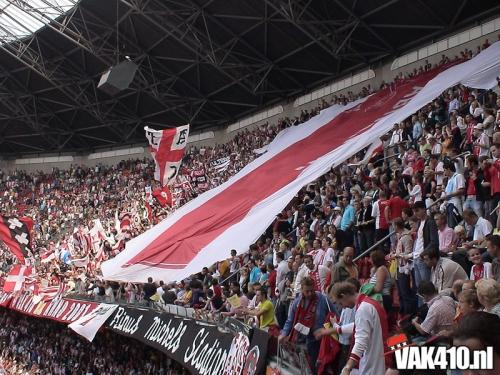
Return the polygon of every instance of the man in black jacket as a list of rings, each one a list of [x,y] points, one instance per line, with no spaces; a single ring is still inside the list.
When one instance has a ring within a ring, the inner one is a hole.
[[[157,288],[155,284],[153,284],[153,280],[150,276],[148,279],[148,282],[144,284],[143,288],[144,294],[144,298],[148,303],[152,301],[151,300],[150,298],[155,294],[156,294],[156,290]]]
[[[427,209],[423,201],[417,201],[413,207],[414,213],[419,221],[418,224],[417,234],[414,245],[413,254],[413,267],[415,287],[419,286],[421,281],[430,279],[430,270],[420,258],[420,254],[425,250],[439,250],[439,245],[438,228],[433,218],[427,216]]]

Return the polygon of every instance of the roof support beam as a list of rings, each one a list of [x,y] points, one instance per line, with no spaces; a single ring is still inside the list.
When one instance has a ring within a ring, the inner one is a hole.
[[[362,26],[367,30],[385,46],[393,53],[397,53],[394,47],[382,37],[369,25],[362,19],[357,15],[350,9],[339,0],[334,0],[335,3],[344,11],[356,20]]]

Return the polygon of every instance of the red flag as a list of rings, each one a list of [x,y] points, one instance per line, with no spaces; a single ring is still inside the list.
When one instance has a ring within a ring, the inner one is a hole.
[[[337,356],[341,349],[341,345],[337,339],[329,335],[327,335],[321,339],[319,355],[318,356],[318,375],[325,374],[330,365],[336,360]],[[330,319],[334,317],[338,318],[335,313],[329,312],[325,320],[326,323],[330,323]]]
[[[32,267],[17,264],[13,266],[6,279],[3,288],[4,292],[11,292],[20,291],[22,288],[26,278],[31,275],[33,270]]]
[[[159,188],[154,190],[153,195],[157,200],[162,207],[168,206],[172,207],[173,201],[172,195],[168,186],[164,186],[163,188]]]
[[[6,217],[0,216],[0,238],[17,258],[19,259],[20,263],[25,264],[25,258],[31,255],[31,231],[33,227],[33,220],[29,218]]]
[[[162,186],[168,185],[174,181],[177,175],[181,165],[189,133],[189,125],[158,131],[145,126],[146,133],[146,138],[148,139],[152,156],[155,161],[155,179],[160,182]]]
[[[153,223],[153,215],[152,208],[148,200],[147,202],[146,200],[145,205],[147,212],[147,218],[150,223]]]

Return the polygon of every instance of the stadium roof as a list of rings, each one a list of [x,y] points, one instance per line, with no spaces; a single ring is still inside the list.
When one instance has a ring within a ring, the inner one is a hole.
[[[227,124],[262,107],[292,96],[353,71],[390,59],[412,48],[500,13],[499,0],[474,1],[470,0],[378,0],[370,1],[344,0],[232,0],[39,0],[35,1],[0,0],[0,155],[49,152],[88,151],[98,147],[131,144],[145,141],[143,127],[147,124],[156,128],[191,123],[194,131]],[[101,74],[127,56],[140,66],[131,87],[115,96],[110,96],[96,88]]]

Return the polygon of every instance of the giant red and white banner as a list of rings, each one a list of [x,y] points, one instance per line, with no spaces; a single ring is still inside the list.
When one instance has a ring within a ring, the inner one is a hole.
[[[418,110],[440,95],[446,89],[459,83],[478,88],[490,88],[496,86],[496,78],[500,71],[500,41],[470,60],[450,67],[433,70],[344,106],[335,105],[325,110],[304,124],[284,130],[266,149],[264,154],[249,164],[225,183],[201,195],[180,208],[155,227],[128,242],[124,251],[101,266],[105,279],[143,282],[149,277],[166,281],[179,280],[199,271],[205,266],[229,257],[229,251],[234,248],[243,253],[264,231],[301,188],[357,152],[371,144],[398,123]]]
[[[180,127],[162,130],[155,130],[145,126],[146,137],[149,141],[150,151],[155,162],[155,179],[160,182],[164,186],[170,184],[175,180],[181,165],[187,143],[189,132],[189,125],[185,125]]]

